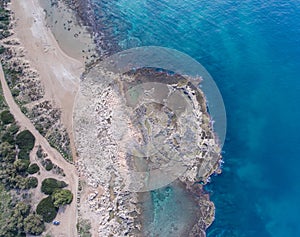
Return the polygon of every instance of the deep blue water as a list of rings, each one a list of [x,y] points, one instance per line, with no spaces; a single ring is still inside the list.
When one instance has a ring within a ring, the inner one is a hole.
[[[153,45],[173,48],[189,54],[203,64],[213,77],[222,93],[226,108],[228,121],[226,142],[223,149],[225,163],[222,175],[213,178],[211,184],[206,187],[211,193],[211,198],[216,206],[216,220],[208,230],[208,236],[231,237],[281,237],[300,236],[300,157],[300,89],[300,0],[249,0],[237,1],[219,0],[211,1],[189,0],[123,0],[109,1],[95,0],[99,5],[97,12],[99,19],[105,26],[98,31],[104,31],[123,49],[139,46]]]

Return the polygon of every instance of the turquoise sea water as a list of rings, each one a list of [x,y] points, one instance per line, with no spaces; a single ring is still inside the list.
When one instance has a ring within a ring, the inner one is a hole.
[[[209,237],[270,237],[289,237],[300,236],[300,168],[300,162],[300,88],[300,0],[245,0],[241,1],[223,0],[208,1],[192,0],[125,0],[111,1],[93,0],[98,4],[96,21],[102,22],[102,26],[96,29],[109,35],[111,41],[116,43],[123,49],[139,46],[153,45],[169,47],[185,52],[199,61],[211,73],[223,96],[228,117],[227,138],[223,149],[225,162],[222,175],[213,178],[211,184],[206,187],[216,206],[216,220],[207,232]]]

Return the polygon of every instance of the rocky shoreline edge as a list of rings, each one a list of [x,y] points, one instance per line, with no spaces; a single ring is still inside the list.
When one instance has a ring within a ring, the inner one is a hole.
[[[203,186],[208,182],[209,178],[213,173],[220,172],[220,164],[221,158],[220,149],[210,123],[209,115],[206,109],[206,104],[203,93],[196,93],[192,85],[187,83],[181,83],[184,79],[178,75],[170,76],[164,73],[155,73],[155,70],[143,69],[136,71],[130,75],[121,75],[105,72],[96,65],[86,71],[83,77],[74,112],[75,133],[78,140],[76,141],[79,157],[79,166],[82,171],[89,174],[89,181],[93,186],[101,189],[101,195],[92,195],[91,206],[101,219],[100,234],[107,236],[143,236],[143,217],[142,199],[143,193],[127,192],[123,181],[131,178],[125,177],[122,171],[138,168],[130,166],[133,157],[127,154],[120,138],[124,136],[129,140],[134,139],[138,132],[133,128],[123,132],[123,128],[131,124],[124,111],[124,102],[120,96],[125,92],[121,90],[128,86],[123,77],[134,83],[137,78],[141,81],[159,81],[163,78],[170,77],[170,82],[174,88],[179,86],[196,104],[197,98],[199,103],[193,113],[198,115],[199,128],[203,133],[198,141],[203,153],[193,154],[185,164],[188,168],[187,172],[179,177],[179,185],[185,187],[187,193],[192,196],[198,208],[196,223],[189,223],[192,227],[187,236],[205,236],[205,230],[213,223],[215,210],[214,204],[209,199],[209,195],[203,190]]]

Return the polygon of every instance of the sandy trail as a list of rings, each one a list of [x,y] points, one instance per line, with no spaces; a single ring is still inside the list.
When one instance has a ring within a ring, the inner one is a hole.
[[[76,170],[74,166],[65,161],[58,151],[51,147],[48,142],[35,128],[31,122],[21,111],[19,107],[14,100],[9,88],[6,82],[3,71],[2,66],[0,66],[0,78],[2,86],[3,93],[7,103],[10,109],[10,111],[21,126],[27,129],[35,136],[36,140],[36,145],[41,145],[53,160],[54,163],[63,168],[69,185],[68,187],[74,195],[74,199],[70,206],[68,206],[63,214],[58,215],[58,219],[62,220],[62,224],[56,228],[51,231],[56,236],[64,236],[66,237],[77,236],[76,225],[77,214],[76,203],[76,199],[78,179]]]

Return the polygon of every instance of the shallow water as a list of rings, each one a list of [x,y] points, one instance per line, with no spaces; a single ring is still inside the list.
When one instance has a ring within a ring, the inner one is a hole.
[[[95,0],[99,6],[95,13],[99,16],[96,20],[102,22],[102,26],[97,29],[109,35],[111,41],[117,42],[120,47],[124,49],[137,46],[154,45],[173,48],[189,54],[205,66],[214,78],[223,96],[228,116],[227,140],[223,149],[225,162],[223,174],[212,179],[212,183],[206,187],[216,205],[216,220],[208,231],[208,236],[249,237],[265,237],[300,236],[300,227],[298,223],[300,210],[300,174],[299,170],[300,111],[298,106],[300,90],[300,5],[298,0],[285,1],[281,0],[264,1],[260,0],[230,1],[170,0],[109,1]],[[160,216],[160,224],[170,225],[169,210],[165,210],[165,216]],[[150,199],[154,202],[155,198]]]
[[[173,184],[155,191],[151,191],[150,193],[145,193],[143,199],[144,206],[143,210],[144,214],[143,226],[144,226],[143,232],[145,236],[154,237],[162,236],[166,237],[183,236],[193,227],[194,223],[197,219],[196,208],[197,204],[196,204],[191,196],[187,194],[181,186],[175,185]]]

